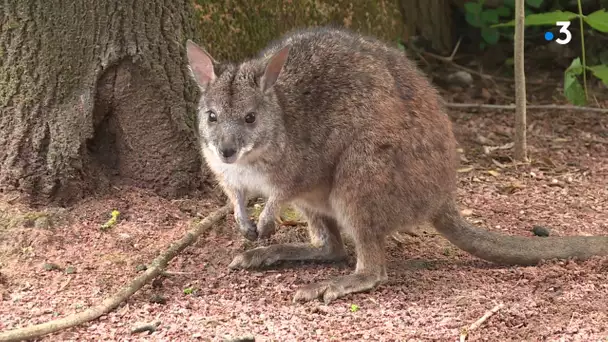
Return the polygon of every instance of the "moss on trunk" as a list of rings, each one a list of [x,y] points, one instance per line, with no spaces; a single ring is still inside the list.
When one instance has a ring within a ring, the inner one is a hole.
[[[388,42],[392,41],[396,43],[404,31],[398,2],[394,0],[302,0],[295,1],[277,0],[261,1],[257,0],[195,0],[201,28],[201,34],[197,39],[216,59],[237,61],[254,55],[270,41],[288,31],[309,26],[333,24],[347,27],[359,32],[376,36]]]

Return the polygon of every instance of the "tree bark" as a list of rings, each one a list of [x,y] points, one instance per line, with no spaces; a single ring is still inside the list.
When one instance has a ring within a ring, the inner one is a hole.
[[[107,189],[114,182],[125,182],[152,189],[165,196],[182,195],[202,185],[201,162],[197,149],[192,117],[196,103],[196,89],[189,76],[183,47],[186,39],[194,36],[195,24],[190,2],[169,0],[93,1],[5,0],[0,9],[0,191],[20,191],[36,202],[70,202],[96,190]]]
[[[399,0],[400,8],[407,31],[404,38],[409,40],[409,37],[419,35],[431,42],[432,48],[443,54],[448,54],[452,51],[453,45],[453,24],[452,19],[453,15],[450,1],[446,0]]]

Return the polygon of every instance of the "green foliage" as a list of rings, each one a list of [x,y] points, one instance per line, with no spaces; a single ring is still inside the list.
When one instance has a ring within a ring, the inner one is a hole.
[[[351,304],[350,307],[350,311],[352,312],[356,312],[360,310],[360,307],[356,304]]]
[[[116,210],[113,210],[111,213],[111,218],[105,223],[101,226],[101,230],[104,231],[109,229],[113,227],[117,222],[120,212]]]
[[[585,60],[584,35],[583,26],[581,22],[581,32],[582,60],[579,58],[574,59],[571,64],[564,72],[564,94],[570,103],[577,105],[585,105],[587,102],[586,81],[585,72],[589,71],[606,85],[608,86],[608,65],[604,64],[600,64],[595,66],[587,66]],[[577,18],[588,24],[591,28],[604,33],[608,33],[608,13],[604,8],[587,15],[583,15],[582,12],[576,13],[565,11],[557,11],[527,15],[525,19],[525,26],[549,26],[553,27],[557,21],[570,21]],[[494,28],[515,26],[515,20],[509,22],[493,25]],[[581,84],[578,77],[582,75],[585,82]],[[581,8],[579,0],[579,10]]]
[[[581,75],[584,70],[581,63],[580,58],[576,58],[566,70],[564,73],[564,94],[569,100],[572,104],[577,105],[584,105],[586,101],[585,100],[585,95],[584,90],[582,86],[578,81],[577,76]]]
[[[502,6],[495,8],[484,8],[485,0],[478,0],[476,1],[468,2],[464,4],[465,16],[466,21],[472,26],[480,29],[481,36],[483,39],[482,48],[487,44],[491,45],[496,44],[500,40],[501,36],[508,37],[513,35],[509,32],[501,31],[501,27],[506,27],[510,25],[499,25],[501,19],[514,17],[515,9],[514,11],[515,0],[504,0]],[[525,10],[526,15],[532,13],[532,9],[540,8],[544,0],[527,0],[526,3],[527,6]]]

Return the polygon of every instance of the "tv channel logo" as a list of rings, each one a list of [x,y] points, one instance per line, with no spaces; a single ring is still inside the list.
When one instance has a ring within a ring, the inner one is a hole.
[[[569,29],[568,29],[572,22],[568,21],[557,21],[556,24],[557,27],[560,27],[559,33],[565,35],[565,39],[560,37],[556,39],[555,38],[555,42],[561,45],[563,45],[567,44],[571,41],[572,37],[572,35]],[[547,31],[546,33],[545,31],[544,37],[546,41],[553,41],[555,37],[555,36],[551,31]]]

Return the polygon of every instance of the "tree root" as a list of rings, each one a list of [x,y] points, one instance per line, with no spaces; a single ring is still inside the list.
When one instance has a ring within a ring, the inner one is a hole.
[[[232,208],[229,203],[209,215],[199,222],[194,224],[192,228],[179,240],[171,244],[166,250],[153,260],[147,270],[113,295],[105,299],[98,305],[82,312],[70,315],[66,317],[40,324],[22,328],[7,331],[0,333],[0,342],[17,341],[35,338],[79,325],[96,319],[105,314],[109,313],[141,288],[147,283],[161,274],[171,260],[187,247],[197,240],[198,238],[212,226],[227,215]]]

